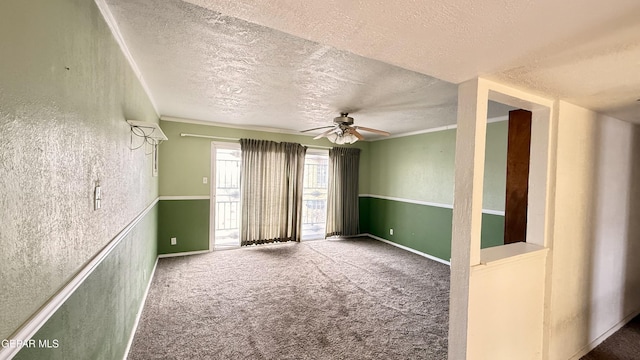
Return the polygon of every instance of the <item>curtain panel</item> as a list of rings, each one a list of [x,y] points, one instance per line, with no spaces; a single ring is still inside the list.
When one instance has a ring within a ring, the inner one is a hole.
[[[327,208],[326,236],[346,236],[359,234],[359,201],[358,194],[360,149],[354,148],[335,147],[329,150],[329,182]]]
[[[242,165],[241,192],[241,246],[247,245],[291,241],[300,241],[301,235],[301,221],[304,161],[307,147],[294,143],[279,143],[271,141],[247,139],[241,139]]]

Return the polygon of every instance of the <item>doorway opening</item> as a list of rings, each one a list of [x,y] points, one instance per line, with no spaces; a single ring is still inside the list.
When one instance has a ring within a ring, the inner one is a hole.
[[[241,165],[241,154],[239,144],[214,144],[212,154],[214,158],[212,162],[213,167],[212,176],[215,180],[211,188],[212,195],[211,199],[212,203],[212,228],[214,249],[234,247],[240,246],[240,187]]]
[[[220,249],[240,247],[241,205],[240,201],[241,187],[241,150],[239,144],[213,142],[212,147],[212,172],[211,197],[211,229],[213,249]],[[302,213],[301,236],[302,240],[314,240],[326,238],[326,224],[329,159],[327,150],[308,150],[305,157],[302,205]]]
[[[328,166],[329,160],[327,151],[308,150],[305,157],[303,195],[302,204],[302,230],[301,234],[302,240],[315,240],[325,238],[326,232],[327,199],[328,181]]]

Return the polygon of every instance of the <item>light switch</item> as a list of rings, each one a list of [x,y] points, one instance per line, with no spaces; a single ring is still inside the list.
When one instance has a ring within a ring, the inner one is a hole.
[[[203,177],[202,181],[204,183],[202,184],[207,184],[208,182],[208,178],[207,177]]]
[[[94,210],[97,210],[101,208],[101,188],[99,183],[97,183],[94,190]]]

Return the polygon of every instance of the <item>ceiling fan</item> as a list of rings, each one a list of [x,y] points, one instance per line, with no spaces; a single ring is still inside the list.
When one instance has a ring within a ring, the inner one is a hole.
[[[330,128],[314,138],[316,140],[325,137],[333,143],[340,144],[346,144],[344,143],[352,144],[359,140],[364,140],[364,137],[358,130],[370,132],[389,137],[390,133],[385,131],[359,126],[354,126],[354,121],[353,117],[348,116],[348,113],[342,112],[339,117],[333,118],[334,125],[325,126],[301,131],[302,133],[322,129]]]

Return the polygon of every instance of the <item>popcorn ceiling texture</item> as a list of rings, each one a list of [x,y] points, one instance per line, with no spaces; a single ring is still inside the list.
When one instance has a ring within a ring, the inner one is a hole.
[[[301,130],[330,124],[341,110],[354,113],[356,124],[400,133],[452,124],[456,121],[456,86],[431,77],[327,46],[178,0],[156,1],[140,0],[121,1],[106,0],[127,44],[158,104],[161,115],[242,125],[253,125],[294,130]],[[369,139],[375,135],[366,134]]]
[[[637,60],[640,56],[640,3],[636,0],[612,0],[604,7],[600,1],[569,0],[499,1],[474,2],[469,0],[427,1],[408,1],[392,5],[383,0],[361,1],[317,0],[302,1],[290,0],[258,1],[253,0],[185,0],[191,3],[231,16],[360,55],[412,70],[454,83],[458,83],[481,76],[555,96],[626,121],[640,123],[640,116],[635,105],[640,85]]]
[[[151,157],[142,149],[130,151],[130,131],[126,119],[157,121],[157,116],[148,98],[112,36],[99,11],[93,1],[39,0],[35,2],[3,1],[0,5],[0,208],[0,339],[9,337],[86,263],[158,196],[158,180],[151,176]],[[93,211],[93,190],[98,180],[102,188],[102,209]],[[132,286],[123,275],[116,288]]]

